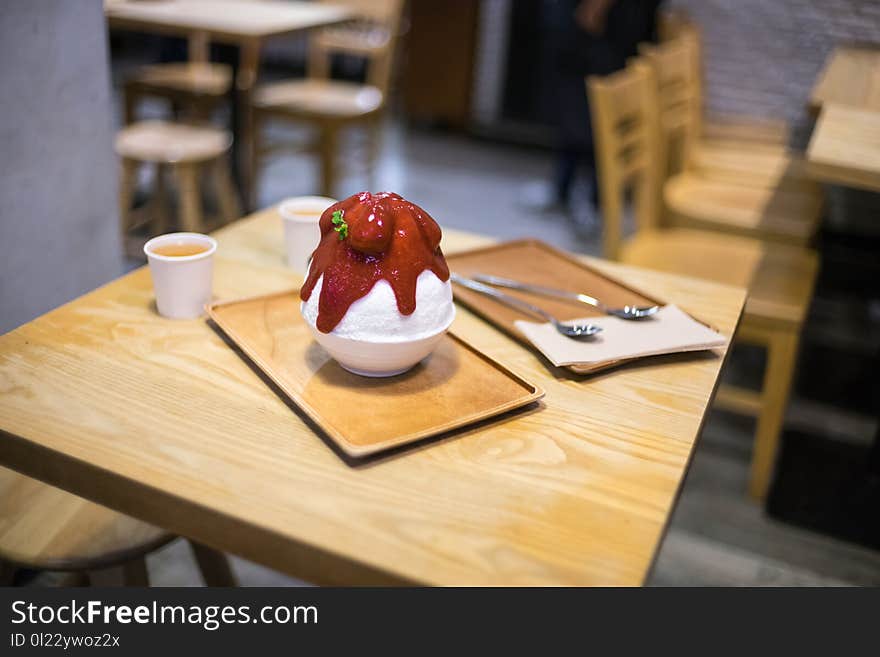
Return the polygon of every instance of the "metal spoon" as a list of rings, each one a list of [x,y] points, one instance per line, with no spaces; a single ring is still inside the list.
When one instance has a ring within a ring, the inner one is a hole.
[[[608,314],[622,319],[631,320],[643,319],[652,316],[661,308],[657,305],[651,306],[625,306],[621,308],[611,308],[593,297],[583,294],[522,283],[515,280],[486,275],[474,274],[474,280],[501,287],[520,290],[553,297],[577,301],[597,308]]]
[[[499,301],[511,307],[537,315],[541,317],[552,324],[558,332],[570,338],[584,338],[592,336],[601,331],[602,327],[591,323],[581,324],[565,324],[542,309],[518,298],[503,293],[489,286],[451,272],[451,281],[472,290],[494,298]]]

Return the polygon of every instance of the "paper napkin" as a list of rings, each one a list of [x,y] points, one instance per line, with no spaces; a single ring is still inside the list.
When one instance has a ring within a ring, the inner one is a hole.
[[[611,316],[587,318],[579,321],[594,323],[603,327],[603,331],[591,338],[585,339],[573,339],[562,335],[549,323],[537,323],[520,320],[515,322],[516,327],[556,366],[577,365],[586,365],[645,356],[711,349],[724,346],[727,342],[727,338],[693,319],[676,306],[669,305],[662,308],[651,318],[640,320],[625,320]]]

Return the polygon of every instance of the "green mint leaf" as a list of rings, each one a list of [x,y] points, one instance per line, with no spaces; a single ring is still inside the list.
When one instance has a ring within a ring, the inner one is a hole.
[[[335,210],[332,215],[332,222],[334,225],[334,229],[339,235],[339,239],[342,240],[348,236],[348,228],[347,224],[344,220],[343,215],[344,214],[342,210]]]

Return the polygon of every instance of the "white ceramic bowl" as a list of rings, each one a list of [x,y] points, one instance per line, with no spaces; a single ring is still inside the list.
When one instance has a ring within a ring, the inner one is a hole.
[[[453,308],[452,316],[448,324],[434,334],[412,341],[392,341],[384,342],[357,340],[319,331],[315,326],[307,322],[317,342],[345,369],[356,374],[369,377],[387,377],[400,374],[412,368],[431,354],[446,332],[454,319],[455,313]]]

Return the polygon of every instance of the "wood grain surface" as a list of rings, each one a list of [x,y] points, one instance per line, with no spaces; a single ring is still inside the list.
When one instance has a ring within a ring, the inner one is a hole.
[[[315,341],[300,313],[298,289],[286,292],[211,305],[209,315],[230,338],[343,452],[352,457],[363,457],[492,418],[541,399],[543,391],[506,370],[502,365],[477,352],[458,337],[448,333],[428,359],[401,375],[385,378],[370,378],[353,374],[340,366]]]
[[[807,153],[808,171],[816,179],[830,183],[865,189],[876,192],[880,191],[880,109],[863,109],[836,104],[825,104],[813,132]]]
[[[723,364],[725,351],[662,358],[585,378],[547,367],[537,355],[460,307],[453,329],[472,345],[547,391],[541,412],[522,414],[500,425],[478,426],[459,436],[354,468],[344,463],[204,320],[166,320],[155,313],[149,270],[139,269],[0,337],[0,463],[195,540],[321,584],[636,585],[644,581],[664,532]],[[281,220],[274,207],[218,231],[214,293],[220,299],[283,291],[302,283],[284,264]],[[590,259],[590,265],[697,315],[729,335],[734,333],[745,300],[742,289]],[[487,238],[447,231],[442,244],[448,253],[488,243]]]
[[[809,101],[809,109],[816,114],[827,103],[839,104],[859,108],[880,111],[880,48],[874,45],[837,47],[829,57],[823,70],[818,77]]]

